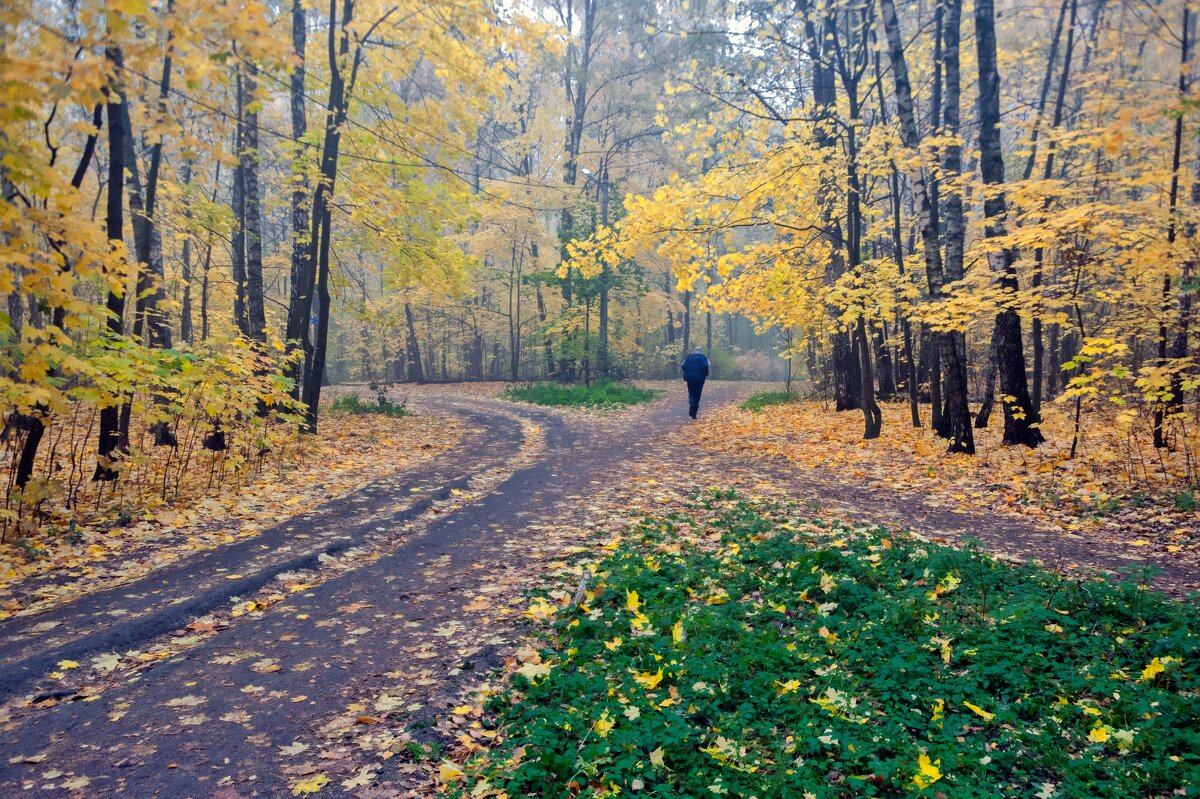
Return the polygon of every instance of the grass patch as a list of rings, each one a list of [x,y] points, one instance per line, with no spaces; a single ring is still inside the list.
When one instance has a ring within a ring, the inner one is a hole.
[[[739,405],[741,409],[757,413],[768,407],[795,403],[799,401],[798,394],[779,391],[768,391],[755,394],[745,400]]]
[[[507,689],[489,701],[500,734],[487,758],[468,763],[453,790],[467,796],[483,781],[510,796],[607,796],[637,791],[660,797],[734,796],[783,797],[1138,797],[1193,796],[1200,785],[1200,673],[1200,615],[1194,607],[1170,603],[1138,587],[1069,582],[1032,567],[1011,567],[984,556],[881,531],[805,522],[774,506],[713,495],[704,509],[644,522],[612,544],[581,607],[569,605],[570,587],[533,600],[527,614],[546,623],[543,648],[512,674]]]
[[[578,408],[618,408],[651,402],[661,393],[657,390],[640,388],[626,384],[606,380],[594,382],[591,386],[580,384],[538,383],[524,386],[509,386],[503,394],[506,399],[547,406]]]
[[[404,417],[409,415],[404,402],[397,404],[383,397],[374,402],[363,400],[355,394],[347,394],[336,398],[331,405],[331,411],[352,414],[375,414],[393,417]]]

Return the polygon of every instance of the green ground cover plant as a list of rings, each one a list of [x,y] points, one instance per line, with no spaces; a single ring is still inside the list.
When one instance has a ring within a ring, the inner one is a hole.
[[[395,403],[382,396],[375,402],[362,399],[354,394],[346,394],[335,399],[331,406],[331,411],[352,414],[375,414],[393,417],[404,417],[409,415],[405,403]]]
[[[590,385],[576,384],[541,383],[519,386],[509,386],[503,394],[506,399],[534,404],[559,407],[604,409],[618,408],[651,402],[658,397],[661,392],[612,381],[604,380],[595,382]]]
[[[1068,581],[1031,566],[1009,566],[977,552],[939,546],[909,534],[807,521],[776,505],[715,495],[684,512],[643,522],[609,545],[578,605],[569,586],[532,599],[527,614],[541,623],[542,649],[528,649],[488,707],[497,742],[485,757],[442,767],[451,794],[526,796],[787,797],[829,799],[836,797],[1193,797],[1200,788],[1200,720],[1197,709],[1200,616],[1193,605],[1172,603],[1138,586]]]
[[[794,403],[798,401],[799,397],[795,392],[775,391],[758,392],[740,403],[739,407],[744,410],[758,413],[769,407]]]

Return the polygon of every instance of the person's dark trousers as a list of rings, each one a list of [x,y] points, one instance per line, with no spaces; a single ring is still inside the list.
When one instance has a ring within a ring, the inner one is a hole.
[[[689,409],[689,415],[692,419],[696,419],[701,396],[705,381],[703,378],[699,380],[687,380]]]

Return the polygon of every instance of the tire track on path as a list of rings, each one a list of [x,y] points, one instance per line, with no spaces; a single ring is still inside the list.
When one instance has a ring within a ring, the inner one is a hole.
[[[191,619],[229,604],[230,598],[250,595],[282,573],[316,569],[325,560],[367,543],[381,531],[410,523],[490,469],[498,468],[516,455],[523,438],[519,419],[496,412],[470,411],[452,402],[422,403],[457,414],[472,429],[461,444],[413,472],[402,472],[377,480],[358,491],[273,526],[252,537],[191,555],[128,583],[89,593],[38,614],[0,621],[0,703],[10,699],[52,670],[60,660],[81,661],[97,653],[126,649],[186,625]]]

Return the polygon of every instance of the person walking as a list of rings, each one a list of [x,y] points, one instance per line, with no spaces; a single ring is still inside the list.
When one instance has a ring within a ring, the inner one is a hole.
[[[688,388],[689,417],[696,420],[703,387],[710,370],[710,362],[701,347],[696,347],[685,359],[681,365],[682,372]]]

